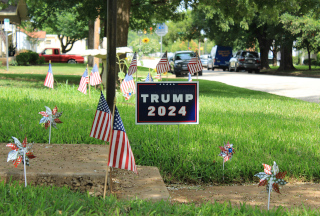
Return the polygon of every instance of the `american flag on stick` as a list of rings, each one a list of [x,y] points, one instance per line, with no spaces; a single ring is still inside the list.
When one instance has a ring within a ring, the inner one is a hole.
[[[197,54],[197,52],[194,57],[192,57],[187,66],[189,71],[189,74],[190,72],[193,76],[193,74],[199,72],[203,70],[203,67],[201,62]]]
[[[167,58],[167,52],[165,52],[158,64],[157,63],[156,68],[157,74],[159,74],[170,71],[171,69],[169,62]]]
[[[135,84],[132,76],[130,76],[127,74],[125,78],[122,82],[120,86],[121,91],[126,98],[127,101],[131,96],[133,93],[134,95],[136,91],[135,86]]]
[[[153,78],[151,76],[149,72],[145,80],[145,82],[153,82]]]
[[[113,124],[113,129],[110,147],[109,156],[108,166],[123,169],[130,170],[136,173],[137,175],[137,170],[134,157],[124,126],[119,113],[117,109],[117,107],[115,107],[114,119]]]
[[[93,72],[90,75],[90,85],[93,86],[97,85],[101,83],[101,79],[98,69],[97,64],[95,64],[91,72]]]
[[[53,89],[53,85],[54,81],[52,70],[51,63],[49,63],[49,67],[47,75],[44,82],[44,86],[46,86]]]
[[[111,119],[112,117],[111,112],[107,103],[101,91],[101,95],[100,98],[93,123],[90,134],[90,137],[93,137],[101,140],[110,142],[111,128]]]
[[[132,60],[128,70],[128,75],[130,76],[134,74],[137,70],[137,56],[136,52],[135,52]]]
[[[87,85],[89,81],[88,74],[88,73],[87,69],[86,69],[81,78],[78,90],[79,91],[85,94],[87,94]]]

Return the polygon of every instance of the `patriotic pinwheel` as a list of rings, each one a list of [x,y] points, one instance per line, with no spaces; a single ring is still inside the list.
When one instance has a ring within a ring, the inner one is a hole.
[[[51,126],[52,126],[57,129],[56,124],[58,123],[62,123],[59,119],[59,118],[62,114],[62,112],[57,112],[58,110],[56,106],[51,112],[51,109],[45,105],[46,111],[42,111],[38,113],[41,114],[43,116],[40,121],[39,124],[41,124],[45,123],[45,127],[47,130],[48,126],[50,126],[49,137],[49,143],[50,145],[51,131]]]
[[[218,147],[222,150],[221,151],[219,155],[220,156],[222,156],[224,160],[224,162],[229,161],[227,160],[231,160],[232,156],[233,156],[234,152],[233,144],[230,144],[228,141],[227,144],[226,143],[223,147],[221,146]]]
[[[27,145],[27,137],[24,138],[22,145],[21,143],[17,138],[13,137],[12,137],[15,143],[14,144],[12,143],[7,144],[6,146],[11,148],[13,150],[8,153],[7,163],[8,162],[11,160],[12,160],[15,167],[16,167],[22,162],[24,165],[25,185],[26,186],[27,186],[26,173],[26,165],[29,166],[29,159],[31,159],[35,158],[32,151],[30,151],[32,147],[32,144]]]
[[[223,181],[224,179],[224,163],[229,160],[231,160],[232,156],[233,156],[234,152],[233,144],[230,144],[228,141],[226,145],[225,143],[224,146],[219,146],[219,147],[221,151],[219,155],[223,157]]]
[[[255,176],[259,178],[260,178],[259,186],[266,186],[267,192],[269,193],[268,198],[268,209],[269,211],[270,195],[272,189],[276,192],[280,194],[279,185],[283,185],[287,184],[287,182],[283,180],[287,172],[279,172],[279,169],[275,161],[274,160],[274,164],[272,168],[271,166],[266,164],[262,164],[264,167],[264,172],[260,172],[254,175]]]

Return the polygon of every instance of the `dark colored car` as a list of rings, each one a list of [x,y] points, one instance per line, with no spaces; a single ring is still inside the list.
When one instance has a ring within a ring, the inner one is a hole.
[[[179,52],[175,52],[173,59],[174,65],[174,69],[173,73],[177,76],[179,76],[188,75],[189,71],[187,66],[189,62],[191,59],[195,54],[193,51],[177,51]],[[197,75],[202,75],[202,71]]]
[[[257,52],[247,51],[239,51],[230,59],[229,64],[229,71],[233,70],[237,72],[241,70],[245,70],[249,72],[247,73],[251,73],[254,71],[255,73],[259,73],[261,68],[261,61],[258,53]]]

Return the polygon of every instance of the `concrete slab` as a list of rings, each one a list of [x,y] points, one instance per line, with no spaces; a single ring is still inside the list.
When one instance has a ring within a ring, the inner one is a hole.
[[[108,149],[106,145],[69,144],[33,144],[33,151],[36,158],[30,160],[30,167],[27,167],[27,177],[28,185],[47,185],[66,186],[74,190],[79,190],[83,192],[87,191],[98,196],[102,196],[107,165],[107,153]],[[137,166],[138,171],[138,175],[130,171],[118,169],[114,169],[112,173],[113,193],[121,199],[129,199],[134,198],[156,200],[168,200],[169,194],[159,172],[158,168],[145,166]],[[16,180],[24,183],[23,168],[22,162],[16,169],[11,162],[7,162],[7,156],[11,149],[6,146],[7,143],[0,144],[0,181],[10,182],[10,180]]]

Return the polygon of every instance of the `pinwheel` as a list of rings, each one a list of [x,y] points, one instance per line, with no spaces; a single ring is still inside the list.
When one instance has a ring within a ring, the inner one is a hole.
[[[6,146],[11,148],[13,150],[8,153],[7,163],[8,162],[11,160],[12,160],[15,167],[17,167],[22,161],[24,165],[25,187],[27,186],[26,171],[26,165],[30,166],[29,165],[29,159],[31,159],[35,158],[32,151],[30,151],[32,147],[32,144],[27,145],[27,137],[24,138],[22,145],[21,143],[17,138],[13,137],[12,137],[15,143],[14,144],[12,143],[7,144]]]
[[[219,147],[221,151],[219,155],[223,157],[223,172],[224,170],[224,163],[229,160],[231,160],[234,153],[234,151],[233,144],[230,144],[228,140],[227,144],[224,143],[224,147],[220,146]],[[223,173],[223,181],[224,179],[224,171]]]
[[[44,122],[46,130],[50,125],[49,136],[49,143],[50,145],[51,133],[51,126],[52,126],[57,129],[56,124],[58,123],[62,123],[59,119],[59,118],[62,114],[62,112],[57,112],[58,110],[56,106],[51,112],[51,109],[45,105],[46,111],[42,111],[38,113],[43,116],[41,119],[39,124],[43,124]]]
[[[259,178],[260,178],[259,186],[266,186],[266,187],[268,194],[268,209],[269,211],[270,198],[270,194],[272,189],[276,192],[280,194],[279,185],[283,185],[287,184],[287,182],[283,180],[287,172],[279,172],[279,169],[275,161],[274,160],[274,164],[272,168],[271,166],[266,164],[262,164],[264,167],[264,172],[260,172],[254,175],[255,176]]]

